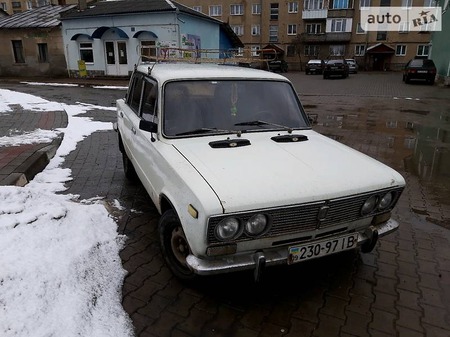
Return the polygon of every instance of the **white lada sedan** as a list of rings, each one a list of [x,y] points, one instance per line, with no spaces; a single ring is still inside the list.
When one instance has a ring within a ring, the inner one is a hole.
[[[225,65],[149,63],[139,65],[133,73],[126,97],[117,101],[117,128],[126,176],[139,178],[160,213],[159,230],[162,250],[167,264],[176,276],[183,279],[191,279],[198,275],[208,275],[248,269],[254,269],[255,279],[259,279],[263,267],[279,264],[292,264],[360,247],[363,252],[372,250],[378,238],[397,230],[398,224],[390,215],[405,185],[403,177],[391,168],[355,150],[313,131],[293,86],[286,77],[266,71]]]

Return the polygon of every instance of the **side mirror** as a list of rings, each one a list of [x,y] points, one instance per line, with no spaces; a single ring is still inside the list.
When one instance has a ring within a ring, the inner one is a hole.
[[[157,131],[157,125],[156,123],[144,120],[141,120],[139,124],[139,129],[145,131],[153,133],[156,133]]]

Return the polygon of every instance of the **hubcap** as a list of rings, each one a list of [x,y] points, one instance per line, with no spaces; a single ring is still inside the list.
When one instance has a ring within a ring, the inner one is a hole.
[[[184,233],[181,227],[180,226],[175,228],[172,232],[171,241],[171,245],[173,253],[178,262],[183,265],[186,266],[186,257],[188,256],[189,252],[189,247]]]

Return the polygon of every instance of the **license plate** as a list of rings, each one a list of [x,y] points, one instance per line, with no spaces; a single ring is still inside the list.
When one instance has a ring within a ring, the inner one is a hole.
[[[420,73],[428,73],[428,71],[424,70],[420,70],[416,72]]]
[[[353,234],[325,240],[304,244],[305,245],[292,246],[288,248],[288,264],[291,264],[335,253],[355,248],[357,246],[358,236],[357,232]]]

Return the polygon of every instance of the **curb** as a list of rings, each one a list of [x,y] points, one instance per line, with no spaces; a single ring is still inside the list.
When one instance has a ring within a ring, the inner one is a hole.
[[[29,183],[38,173],[42,172],[56,153],[57,150],[62,141],[63,137],[62,136],[56,138],[53,142],[46,146],[41,148],[34,153],[29,157],[21,164],[10,174],[0,182],[0,186],[7,186],[9,185],[22,187]]]

